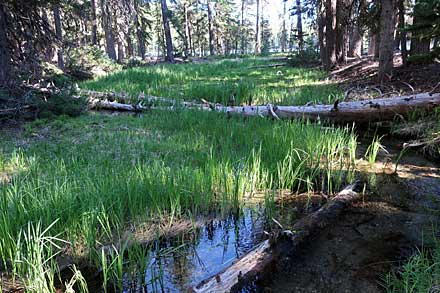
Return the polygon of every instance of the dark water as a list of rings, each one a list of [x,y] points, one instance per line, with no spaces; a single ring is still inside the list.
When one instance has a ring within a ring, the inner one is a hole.
[[[213,276],[232,264],[236,260],[252,249],[265,238],[263,231],[266,220],[262,208],[258,207],[243,208],[240,214],[230,214],[223,218],[209,221],[201,228],[189,235],[163,243],[157,243],[148,253],[148,267],[141,281],[139,277],[125,275],[123,292],[187,292],[190,287],[209,277]]]

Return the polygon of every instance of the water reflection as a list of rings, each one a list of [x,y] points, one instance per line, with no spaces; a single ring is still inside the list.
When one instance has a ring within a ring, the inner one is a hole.
[[[257,206],[252,208],[247,207],[242,209],[240,214],[230,214],[222,219],[215,219],[208,222],[200,229],[188,235],[183,235],[176,239],[163,243],[156,242],[154,249],[149,251],[148,260],[149,258],[148,268],[144,275],[144,282],[133,281],[133,276],[126,276],[124,287],[124,292],[186,292],[190,287],[230,266],[233,261],[242,256],[264,239],[263,231],[266,220],[262,208]],[[140,283],[145,284],[140,287]]]

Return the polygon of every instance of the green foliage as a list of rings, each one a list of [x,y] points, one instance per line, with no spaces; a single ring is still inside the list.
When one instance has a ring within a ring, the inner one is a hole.
[[[417,18],[417,22],[407,27],[407,31],[412,32],[414,37],[421,39],[429,39],[437,37],[440,37],[440,0],[417,0],[414,8],[413,17]]]
[[[38,113],[38,118],[54,118],[55,116],[64,115],[72,117],[78,116],[84,112],[86,108],[87,104],[85,99],[81,98],[72,98],[70,91],[64,91],[57,94],[53,95],[48,99],[38,99],[36,105]]]
[[[121,65],[116,64],[115,62],[108,57],[106,53],[97,47],[93,46],[86,46],[84,47],[72,48],[66,51],[66,70],[69,72],[81,71],[88,72],[111,72],[116,70],[121,69]]]
[[[438,48],[435,48],[430,52],[426,54],[417,54],[412,56],[408,56],[408,60],[407,58],[408,63],[413,64],[431,64],[435,59],[440,57],[440,47],[436,47]]]
[[[383,279],[383,286],[387,292],[403,292],[407,293],[426,292],[437,292],[440,287],[440,245],[438,242],[435,248],[430,251],[423,249],[409,259],[402,267],[399,271],[387,274]]]
[[[318,64],[319,62],[319,58],[320,58],[319,54],[314,48],[310,47],[306,47],[304,51],[293,54],[289,56],[288,61],[291,66],[303,66],[313,64]]]

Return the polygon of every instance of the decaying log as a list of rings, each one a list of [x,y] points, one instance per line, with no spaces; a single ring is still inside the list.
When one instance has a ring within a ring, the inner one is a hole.
[[[198,284],[198,285],[191,289],[196,292],[236,292],[253,283],[257,280],[263,278],[269,274],[279,258],[285,256],[290,256],[298,253],[299,249],[314,237],[323,229],[333,222],[349,204],[359,199],[362,195],[354,191],[354,185],[350,185],[339,193],[317,211],[302,218],[294,225],[292,231],[283,231],[275,238],[267,240],[263,242],[232,265],[220,273]]]
[[[276,119],[291,119],[302,118],[312,120],[323,120],[338,123],[351,123],[349,122],[363,123],[393,120],[396,116],[403,117],[416,110],[431,110],[440,105],[440,93],[424,93],[405,96],[398,96],[387,98],[368,100],[344,102],[339,102],[332,105],[281,106],[270,105],[272,104],[257,106],[225,106],[218,104],[204,102],[203,104],[199,103],[145,95],[142,92],[138,97],[137,101],[151,105],[163,103],[170,104],[172,109],[179,107],[210,111],[223,112],[231,115],[248,116],[255,116],[266,117]],[[127,96],[124,94],[89,92],[85,91],[84,94],[93,99],[127,100]],[[123,106],[120,110],[129,111],[130,107]],[[139,111],[139,107],[132,105],[135,109]],[[149,109],[152,107],[145,107]]]

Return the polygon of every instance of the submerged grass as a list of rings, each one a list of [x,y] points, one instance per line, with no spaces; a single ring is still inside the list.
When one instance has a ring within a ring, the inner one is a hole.
[[[180,99],[195,100],[205,99],[212,102],[227,104],[232,94],[237,104],[246,103],[251,97],[252,103],[259,104],[268,103],[292,105],[305,104],[309,102],[333,103],[336,98],[343,94],[337,86],[323,81],[326,77],[326,73],[317,69],[288,67],[288,66],[273,68],[256,68],[256,67],[273,63],[270,59],[254,58],[233,59],[195,64],[169,64],[135,68],[117,72],[95,80],[82,83],[81,87],[98,91],[111,90],[119,92],[123,91],[135,97],[141,92],[153,95]]]

